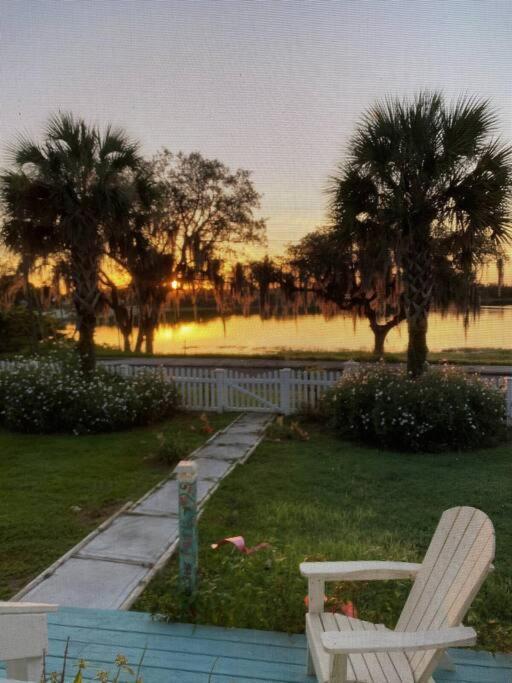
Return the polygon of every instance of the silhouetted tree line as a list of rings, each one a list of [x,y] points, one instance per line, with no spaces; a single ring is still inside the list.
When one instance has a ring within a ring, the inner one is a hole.
[[[428,314],[433,307],[444,310],[454,306],[468,319],[480,306],[479,282],[484,266],[494,262],[499,270],[498,297],[501,292],[507,241],[511,239],[509,205],[512,182],[512,150],[495,138],[497,120],[487,101],[464,97],[448,106],[440,93],[423,92],[411,100],[388,99],[373,106],[363,115],[350,142],[345,159],[330,182],[328,224],[308,234],[278,259],[242,260],[236,257],[245,246],[264,244],[265,223],[253,215],[261,200],[246,170],[232,171],[219,161],[206,159],[198,153],[176,155],[165,149],[148,161],[141,158],[138,147],[123,131],[108,127],[104,132],[64,113],[50,119],[41,144],[21,138],[13,147],[13,167],[0,175],[0,189],[4,212],[1,235],[5,245],[19,257],[18,273],[28,293],[30,274],[38,261],[52,264],[55,281],[66,283],[75,307],[81,357],[86,370],[94,366],[94,332],[98,311],[107,306],[112,310],[128,351],[136,320],[135,350],[153,351],[155,331],[168,302],[210,293],[222,315],[236,304],[247,314],[256,301],[262,315],[269,315],[276,305],[305,310],[313,298],[327,313],[342,310],[367,320],[375,336],[374,354],[381,356],[388,332],[404,320],[408,329],[408,369],[415,377],[423,372],[427,357]],[[121,286],[115,268],[128,276],[128,284]]]
[[[41,143],[21,137],[12,148],[13,166],[0,175],[0,189],[4,213],[1,230],[4,245],[19,258],[19,271],[27,282],[32,269],[41,259],[51,267],[56,287],[64,281],[72,299],[76,315],[79,351],[85,371],[93,369],[95,361],[94,335],[98,310],[105,305],[111,306],[128,347],[133,323],[133,306],[137,306],[139,326],[136,348],[151,351],[161,308],[176,286],[194,289],[211,285],[216,290],[223,264],[235,250],[235,246],[261,243],[264,238],[265,222],[254,217],[260,198],[251,181],[249,172],[241,169],[233,172],[219,161],[206,159],[197,153],[174,155],[165,149],[149,162],[141,157],[138,144],[130,140],[123,130],[107,127],[104,131],[68,114],[57,114],[49,120]],[[130,278],[129,294],[122,292],[108,263],[117,264]]]

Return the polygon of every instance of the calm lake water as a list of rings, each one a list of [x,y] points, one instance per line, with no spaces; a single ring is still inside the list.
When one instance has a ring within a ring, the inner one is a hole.
[[[353,321],[352,316],[340,315],[327,319],[319,313],[294,317],[278,318],[263,320],[257,315],[246,317],[234,315],[223,320],[219,317],[212,319],[161,325],[156,334],[155,353],[168,353],[258,353],[286,349],[294,349],[334,351],[344,349],[372,350],[373,336],[365,320]],[[429,347],[433,352],[451,348],[472,347],[476,348],[491,347],[512,349],[512,307],[488,307],[482,309],[479,317],[471,321],[468,329],[464,329],[462,318],[452,314],[443,317],[436,313],[431,313],[429,327]],[[407,331],[403,323],[388,334],[386,349],[390,351],[400,351],[405,349],[407,344]],[[120,347],[121,341],[117,328],[109,326],[98,326],[96,338],[98,342]]]

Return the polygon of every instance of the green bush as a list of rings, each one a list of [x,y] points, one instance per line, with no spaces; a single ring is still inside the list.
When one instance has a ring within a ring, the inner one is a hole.
[[[422,451],[462,450],[497,445],[507,438],[506,410],[504,396],[500,390],[481,378],[446,367],[430,369],[420,377],[415,379],[400,370],[379,367],[358,370],[341,379],[336,388],[327,395],[325,406],[336,428],[344,435],[371,444],[413,452]]]
[[[47,313],[32,312],[24,306],[16,306],[0,312],[0,353],[17,353],[40,345],[44,342],[59,340],[63,335],[61,329],[63,324]]]
[[[20,359],[4,365],[0,372],[0,423],[15,431],[35,433],[71,432],[76,434],[112,431],[157,422],[174,414],[178,405],[178,394],[174,385],[150,371],[129,378],[121,377],[101,368],[86,376],[80,369],[76,357],[72,355],[50,355],[42,358]]]

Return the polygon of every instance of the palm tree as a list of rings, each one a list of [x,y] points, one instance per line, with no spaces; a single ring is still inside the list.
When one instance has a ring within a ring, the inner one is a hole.
[[[130,175],[139,165],[137,145],[130,140],[124,131],[108,126],[103,132],[68,114],[59,113],[49,119],[42,144],[21,137],[12,148],[13,168],[0,175],[0,190],[7,218],[3,228],[11,233],[22,230],[25,236],[29,235],[36,248],[41,241],[41,235],[45,236],[45,251],[65,256],[68,262],[79,335],[78,347],[83,369],[89,372],[95,365],[94,335],[96,323],[96,309],[101,296],[98,286],[99,265],[109,233],[123,225],[133,196],[133,186]]]
[[[499,253],[501,247],[510,237],[507,203],[512,185],[512,150],[494,137],[497,120],[487,101],[463,97],[451,106],[446,106],[442,94],[425,92],[411,100],[389,99],[370,108],[362,119],[351,142],[347,161],[342,165],[330,188],[332,213],[335,224],[349,240],[358,242],[370,234],[383,252],[390,250],[396,254],[398,271],[401,278],[409,337],[407,359],[408,369],[415,377],[423,372],[426,363],[428,318],[434,290],[434,260],[441,257],[456,262],[464,272],[473,273],[485,255]]]

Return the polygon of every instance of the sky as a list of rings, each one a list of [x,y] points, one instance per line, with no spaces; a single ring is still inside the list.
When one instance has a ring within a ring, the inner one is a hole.
[[[267,219],[269,251],[275,253],[326,221],[326,184],[346,152],[347,142],[361,113],[377,99],[387,95],[410,96],[424,88],[443,90],[449,100],[465,92],[489,98],[500,116],[501,136],[512,141],[512,0],[340,0],[336,1],[266,0],[74,0],[0,0],[0,165],[8,163],[6,148],[20,132],[38,137],[49,114],[61,109],[101,125],[110,122],[125,127],[149,156],[164,145],[173,151],[194,151],[252,171],[254,184],[263,197],[260,215]]]

